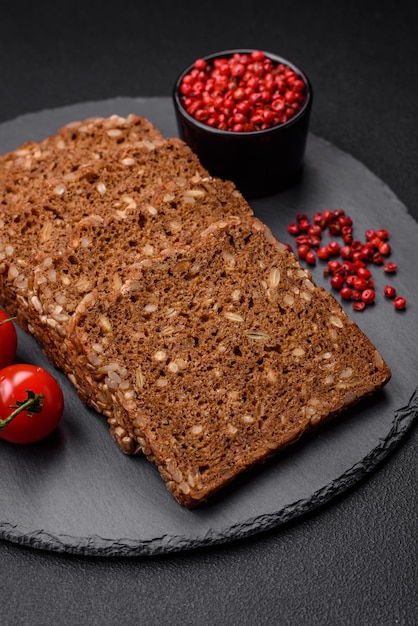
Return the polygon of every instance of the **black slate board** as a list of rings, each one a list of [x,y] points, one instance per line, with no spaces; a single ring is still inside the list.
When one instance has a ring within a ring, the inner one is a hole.
[[[378,465],[401,439],[418,415],[418,351],[415,344],[418,316],[416,280],[418,225],[388,187],[359,162],[318,137],[310,134],[303,177],[298,185],[276,196],[252,201],[255,212],[284,241],[290,241],[285,228],[297,212],[343,208],[353,217],[358,238],[370,227],[387,227],[392,233],[393,258],[401,268],[391,281],[408,300],[408,310],[400,314],[380,295],[375,306],[360,314],[352,312],[349,303],[345,309],[372,339],[392,369],[393,377],[384,391],[285,451],[273,461],[247,474],[210,503],[194,511],[188,511],[176,503],[168,492],[154,467],[142,457],[124,457],[111,439],[104,419],[81,404],[69,382],[51,367],[34,340],[20,332],[18,360],[38,363],[55,374],[63,387],[66,405],[64,418],[58,430],[46,440],[31,446],[16,446],[0,441],[0,537],[18,543],[52,551],[105,556],[128,556],[167,553],[234,540],[278,526],[318,507],[358,482]],[[131,112],[147,116],[167,137],[177,133],[170,98],[118,98],[106,101],[84,103],[23,116],[0,125],[0,153],[13,149],[29,139],[39,140],[67,122],[93,115],[127,114]],[[319,265],[313,271],[316,282],[329,288]],[[387,281],[381,271],[375,271],[378,293]]]

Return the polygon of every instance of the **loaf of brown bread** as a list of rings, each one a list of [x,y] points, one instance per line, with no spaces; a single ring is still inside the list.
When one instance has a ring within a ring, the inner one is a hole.
[[[95,290],[84,307],[75,314],[70,335],[66,338],[68,362],[74,367],[70,375],[83,397],[100,396],[100,410],[109,416],[110,431],[126,454],[142,451],[156,465],[173,496],[186,507],[196,506],[248,468],[274,454],[306,432],[381,387],[390,379],[390,370],[374,346],[329,293],[313,284],[310,273],[301,267],[294,255],[276,240],[265,226],[255,218],[223,220],[196,236],[192,245],[172,249],[133,268],[124,286],[109,293]]]

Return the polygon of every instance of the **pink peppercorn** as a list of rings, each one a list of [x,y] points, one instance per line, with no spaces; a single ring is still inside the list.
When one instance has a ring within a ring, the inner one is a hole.
[[[353,300],[353,310],[362,311],[369,305],[373,304],[376,298],[375,283],[371,271],[367,268],[368,264],[383,265],[384,272],[389,274],[397,272],[397,265],[392,262],[385,262],[384,257],[391,253],[391,247],[388,241],[390,234],[388,229],[381,228],[377,230],[369,229],[365,232],[366,243],[353,239],[353,222],[341,208],[330,211],[315,212],[312,225],[306,213],[297,215],[297,224],[306,234],[296,236],[296,241],[303,248],[301,257],[306,259],[309,254],[311,264],[316,251],[317,258],[326,261],[332,256],[339,256],[342,262],[336,259],[329,261],[324,271],[324,277],[330,276],[330,284],[333,289],[337,290],[343,300]],[[406,299],[396,295],[396,289],[389,285],[385,285],[383,292],[386,298],[392,299],[395,309],[403,311],[406,307]],[[343,240],[345,245],[341,246],[336,240],[332,240],[326,245],[320,245],[322,232],[327,229],[330,236],[340,236]],[[290,226],[288,231],[292,233]]]
[[[215,128],[237,132],[249,132],[263,130],[285,123],[301,109],[305,100],[306,84],[296,72],[285,64],[272,61],[263,51],[257,50],[248,54],[235,53],[229,57],[214,59],[211,63],[202,59],[197,59],[192,70],[183,77],[180,87],[182,103],[187,112],[199,121]]]
[[[335,274],[335,275],[331,277],[330,282],[331,286],[335,289],[339,291],[343,288],[344,282],[344,277],[340,274]]]
[[[387,262],[384,266],[383,269],[385,273],[395,273],[397,270],[397,266],[395,263],[391,262]]]
[[[393,303],[396,310],[404,310],[406,307],[406,299],[403,297],[399,296],[395,297],[395,298]]]
[[[370,304],[374,302],[375,298],[375,291],[372,289],[365,289],[361,294],[361,300],[367,304]]]
[[[342,299],[347,300],[351,300],[353,296],[353,293],[349,286],[345,286],[347,287],[343,287],[340,291],[340,295]]]
[[[316,257],[314,253],[315,252],[309,251],[306,255],[305,259],[307,263],[308,263],[311,265],[315,265],[316,263]]]
[[[327,246],[322,246],[318,248],[317,253],[318,258],[322,260],[327,260],[329,257],[329,252]]]
[[[384,295],[388,298],[392,299],[395,298],[396,294],[396,290],[393,286],[389,285],[386,285],[384,288]]]

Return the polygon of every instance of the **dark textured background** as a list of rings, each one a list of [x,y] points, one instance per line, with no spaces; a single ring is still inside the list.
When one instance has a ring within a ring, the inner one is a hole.
[[[417,45],[418,4],[403,0],[397,2],[275,1],[205,3],[155,0],[148,3],[120,0],[112,4],[96,1],[25,2],[8,0],[0,3],[0,122],[24,113],[87,100],[100,100],[116,96],[168,96],[177,72],[197,56],[232,47],[262,47],[292,59],[307,71],[316,90],[311,130],[354,156],[385,181],[418,220],[418,135],[415,124],[418,98]],[[0,542],[0,570],[1,582],[0,625],[99,624],[227,624],[370,625],[415,624],[418,615],[417,572],[418,536],[418,433],[415,427],[391,457],[367,480],[317,512],[276,531],[247,541],[212,549],[166,557],[113,561],[50,554]]]

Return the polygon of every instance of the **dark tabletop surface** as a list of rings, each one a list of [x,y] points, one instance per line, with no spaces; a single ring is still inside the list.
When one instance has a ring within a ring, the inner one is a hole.
[[[417,46],[418,5],[408,0],[339,2],[277,1],[203,3],[120,0],[112,4],[94,1],[27,2],[17,0],[0,3],[0,123],[28,112],[80,102],[123,96],[169,96],[176,73],[197,56],[232,47],[265,48],[289,58],[306,69],[316,91],[311,130],[361,161],[390,187],[418,221],[418,135],[415,124],[418,98]],[[274,531],[236,543],[166,556],[111,560],[48,553],[0,541],[0,625],[99,624],[270,624],[309,625],[336,624],[373,625],[416,624],[418,612],[417,569],[418,543],[418,430],[413,427],[396,449],[366,480],[320,509]]]

